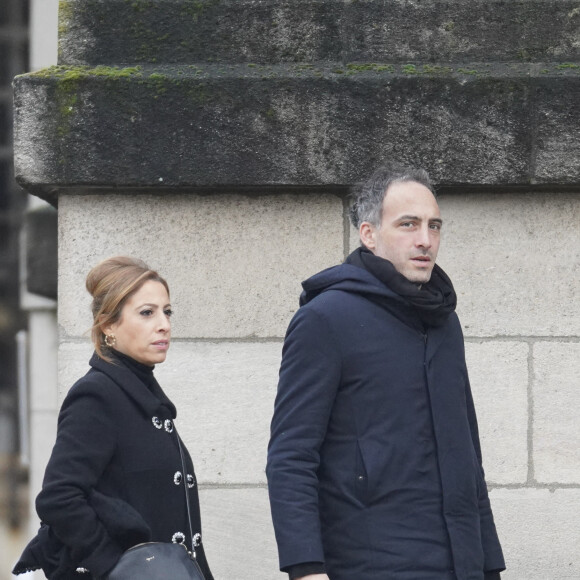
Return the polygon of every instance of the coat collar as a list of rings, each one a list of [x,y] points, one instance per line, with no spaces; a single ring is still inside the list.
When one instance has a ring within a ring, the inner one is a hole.
[[[175,419],[176,415],[176,408],[166,396],[164,402],[155,396],[139,378],[128,368],[120,362],[109,363],[100,358],[95,352],[88,363],[92,368],[103,373],[116,383],[147,416],[151,417],[157,415],[167,418],[168,411],[171,418]]]

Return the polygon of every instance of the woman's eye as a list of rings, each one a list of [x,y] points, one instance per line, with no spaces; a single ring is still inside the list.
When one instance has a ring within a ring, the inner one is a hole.
[[[164,310],[164,312],[167,317],[171,317],[173,314],[173,310],[171,309],[168,309]]]
[[[145,309],[147,310],[143,310],[139,313],[143,316],[151,316],[152,312],[152,310],[150,309]]]

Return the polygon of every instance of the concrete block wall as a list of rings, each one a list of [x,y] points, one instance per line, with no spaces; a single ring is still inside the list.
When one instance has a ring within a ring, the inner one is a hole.
[[[359,242],[347,220],[345,198],[330,194],[287,194],[153,195],[116,192],[111,195],[61,195],[59,199],[59,372],[60,398],[86,367],[91,350],[86,331],[90,328],[89,297],[83,286],[88,268],[109,255],[126,254],[142,257],[169,279],[175,313],[172,345],[167,362],[157,368],[156,376],[178,407],[178,427],[193,455],[200,484],[205,541],[216,580],[270,580],[279,576],[264,473],[267,441],[284,331],[298,304],[301,280],[322,269],[340,262]],[[458,293],[458,310],[464,329],[471,380],[478,412],[485,464],[493,506],[508,565],[505,580],[552,580],[580,578],[580,529],[577,522],[580,503],[580,436],[575,413],[580,404],[579,374],[579,338],[580,196],[564,193],[446,195],[440,199],[445,225],[439,262],[450,275]]]

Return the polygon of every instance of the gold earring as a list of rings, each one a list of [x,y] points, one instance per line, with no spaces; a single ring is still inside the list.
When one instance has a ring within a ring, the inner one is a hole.
[[[115,335],[111,334],[107,334],[109,335],[105,335],[104,340],[106,346],[110,348],[115,346],[116,344],[116,339]]]

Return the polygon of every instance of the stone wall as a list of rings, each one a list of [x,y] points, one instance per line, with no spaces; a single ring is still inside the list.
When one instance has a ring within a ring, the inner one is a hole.
[[[301,280],[321,269],[339,263],[357,243],[356,232],[348,226],[343,197],[328,194],[288,195],[129,195],[61,196],[59,202],[60,231],[59,358],[61,396],[86,367],[91,348],[84,333],[90,327],[89,298],[82,284],[88,268],[102,258],[119,253],[141,256],[170,280],[174,310],[174,341],[167,361],[157,369],[157,377],[179,407],[178,426],[194,456],[201,486],[205,539],[217,579],[266,580],[276,577],[277,563],[264,471],[269,427],[285,328],[297,306]],[[509,569],[505,580],[536,580],[574,578],[580,574],[580,535],[575,507],[580,504],[580,436],[575,415],[580,402],[577,371],[580,358],[578,292],[580,198],[572,193],[534,194],[484,193],[476,195],[445,195],[439,198],[445,223],[440,263],[453,279],[458,293],[458,309],[466,337],[468,362],[479,418],[486,471],[496,518]],[[239,561],[248,563],[247,574],[239,574]]]
[[[440,262],[456,283],[491,495],[508,565],[505,580],[555,580],[580,577],[580,532],[576,521],[580,495],[580,432],[577,426],[579,353],[580,123],[578,92],[580,81],[580,11],[577,0],[131,0],[61,0],[59,66],[15,79],[15,163],[18,180],[25,188],[59,207],[59,399],[86,368],[91,349],[86,335],[91,321],[83,279],[91,265],[112,254],[131,254],[143,258],[169,278],[176,313],[173,348],[157,376],[179,407],[178,425],[193,453],[200,482],[207,551],[218,580],[268,580],[277,577],[277,559],[269,513],[264,470],[268,432],[284,330],[297,306],[301,279],[341,261],[358,242],[346,218],[348,188],[388,156],[427,167],[440,189],[445,230]]]

